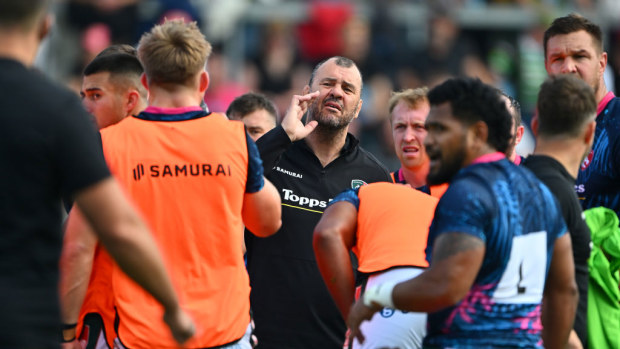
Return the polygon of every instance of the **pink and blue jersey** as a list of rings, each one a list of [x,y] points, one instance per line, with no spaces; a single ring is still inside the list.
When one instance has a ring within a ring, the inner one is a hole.
[[[424,347],[457,348],[522,347],[542,348],[541,302],[555,240],[566,232],[564,221],[556,200],[547,188],[529,171],[503,158],[495,161],[478,162],[459,171],[453,179],[447,191],[439,201],[429,233],[427,248],[427,258],[432,265],[431,252],[436,238],[443,233],[455,232],[473,235],[484,241],[486,250],[483,262],[470,291],[456,305],[428,315],[427,336],[424,341]]]
[[[578,196],[584,210],[593,207],[603,206],[611,209],[620,215],[620,98],[614,96],[610,91],[599,104],[595,134],[592,150],[581,165],[575,187]]]

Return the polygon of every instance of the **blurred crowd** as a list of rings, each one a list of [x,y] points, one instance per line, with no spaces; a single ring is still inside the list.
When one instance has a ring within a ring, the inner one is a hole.
[[[292,94],[301,92],[312,65],[327,57],[339,54],[353,59],[360,68],[366,82],[363,92],[364,108],[351,129],[365,147],[394,171],[400,165],[394,156],[388,116],[389,91],[424,86],[432,87],[450,76],[476,76],[519,100],[523,108],[524,122],[527,126],[534,110],[538,88],[546,76],[542,46],[543,31],[555,15],[579,12],[595,19],[606,31],[606,48],[610,55],[606,79],[609,90],[614,91],[619,83],[620,61],[620,26],[613,25],[614,13],[620,18],[620,9],[613,1],[595,0],[453,0],[431,1],[414,0],[362,1],[329,0],[315,1],[252,0],[59,0],[55,3],[56,27],[38,57],[38,65],[50,75],[79,91],[82,69],[95,55],[110,44],[123,43],[135,45],[141,34],[164,19],[183,18],[188,21],[196,21],[214,47],[208,66],[211,81],[206,98],[210,111],[224,112],[235,97],[250,91],[265,93],[274,103],[283,116]],[[532,147],[527,135],[519,151],[525,155]]]

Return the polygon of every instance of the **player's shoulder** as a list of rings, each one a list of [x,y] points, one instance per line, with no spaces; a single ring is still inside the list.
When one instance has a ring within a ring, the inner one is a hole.
[[[607,114],[613,118],[616,122],[620,123],[620,97],[616,96],[609,101],[605,107],[602,113]]]
[[[355,147],[359,153],[360,157],[360,164],[364,164],[368,171],[376,171],[379,176],[385,177],[385,181],[392,180],[392,175],[385,165],[380,161],[371,153],[359,145]]]

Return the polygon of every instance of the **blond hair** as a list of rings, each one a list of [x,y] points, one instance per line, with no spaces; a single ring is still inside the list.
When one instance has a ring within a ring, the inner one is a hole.
[[[138,56],[144,67],[145,73],[149,83],[155,83],[164,84],[168,83],[177,84],[188,84],[195,75],[204,69],[208,58],[211,52],[211,46],[199,29],[196,22],[185,23],[182,19],[176,20],[167,20],[162,24],[153,27],[150,32],[146,33],[141,37],[138,48]]]
[[[388,101],[389,107],[390,119],[391,121],[391,115],[393,111],[397,104],[401,101],[405,102],[409,108],[415,108],[422,103],[429,103],[427,95],[428,91],[428,87],[420,87],[422,88],[408,89],[397,92],[392,92],[389,102]]]

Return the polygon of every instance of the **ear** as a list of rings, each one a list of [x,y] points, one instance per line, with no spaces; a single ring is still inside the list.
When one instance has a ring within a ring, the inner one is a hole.
[[[606,68],[608,57],[606,52],[602,52],[601,56],[599,59],[599,71],[601,75],[605,73],[604,72]]]
[[[309,85],[305,85],[302,91],[302,95],[308,94],[310,91],[310,87]]]
[[[358,104],[357,109],[356,109],[354,118],[357,118],[358,117],[361,110],[362,105],[364,100],[360,99]]]
[[[594,120],[587,124],[586,129],[584,133],[584,141],[589,147],[592,146],[594,138],[596,127],[596,120],[595,122]]]
[[[148,80],[145,73],[142,73],[140,80],[142,84],[148,92],[149,89]]]
[[[209,85],[210,80],[209,79],[209,75],[207,71],[202,71],[200,74],[199,86],[201,94],[204,95]]]
[[[138,104],[140,100],[140,96],[139,92],[134,89],[130,89],[127,93],[125,104],[125,114],[128,115],[135,109]]]
[[[515,146],[519,144],[521,141],[524,134],[524,126],[521,125],[517,127],[515,141]]]
[[[39,26],[37,35],[39,40],[43,40],[49,33],[53,24],[54,20],[54,17],[50,14],[46,14],[41,20]]]
[[[479,142],[482,144],[486,144],[488,140],[488,126],[485,122],[481,121],[477,121],[472,126],[471,124],[470,129],[474,138],[474,142]]]
[[[535,137],[537,137],[538,133],[539,122],[537,113],[536,112],[531,121],[531,125],[532,132]]]

